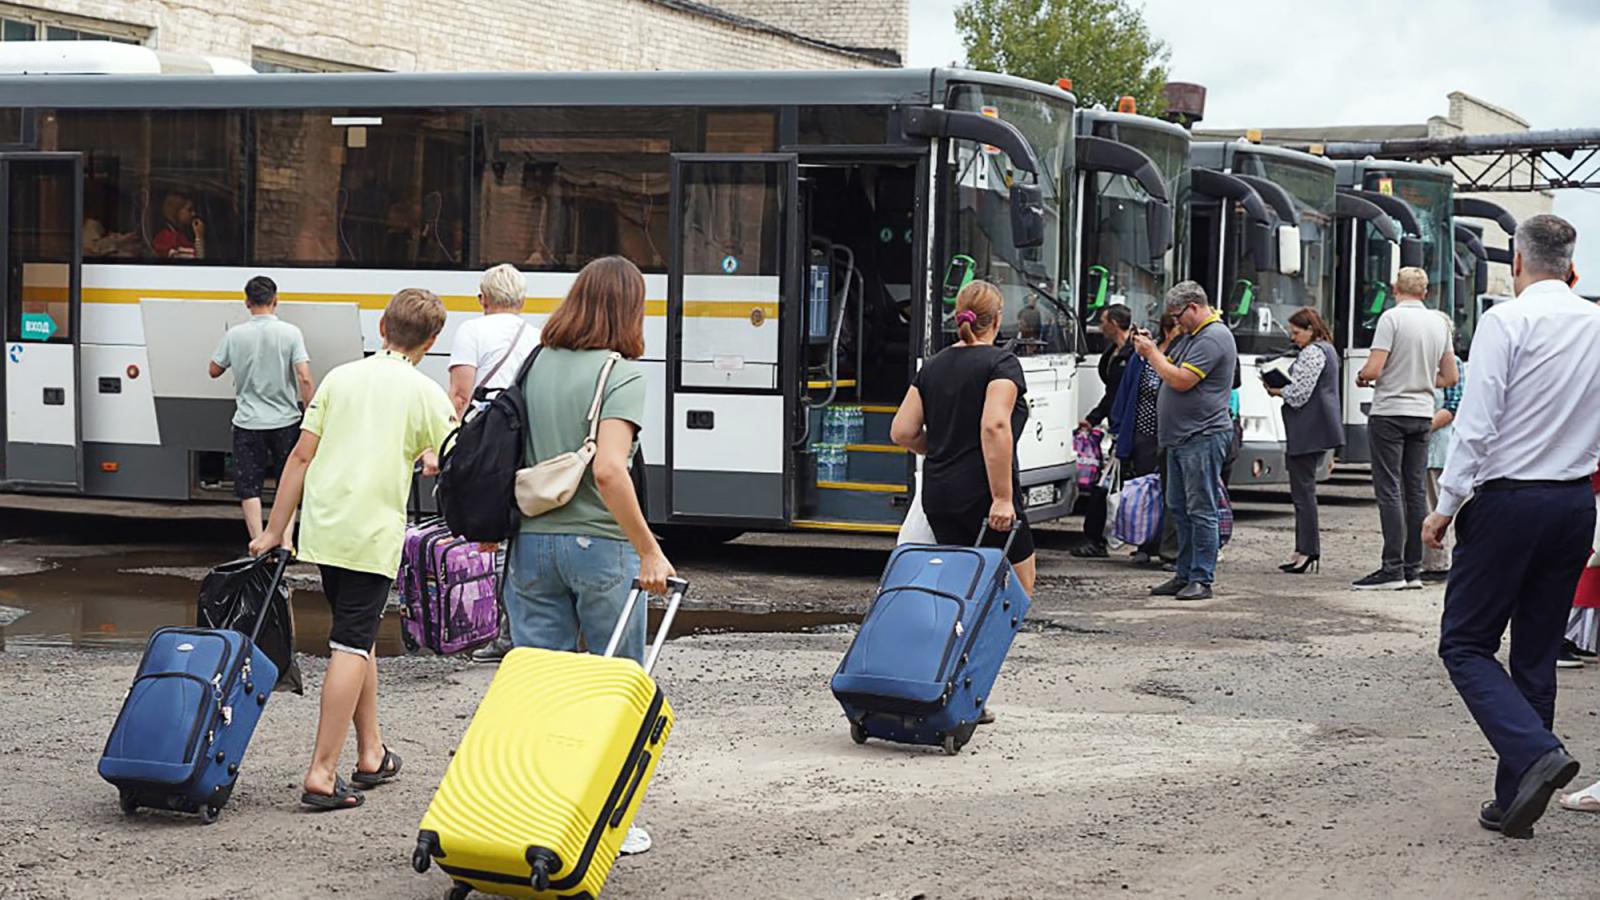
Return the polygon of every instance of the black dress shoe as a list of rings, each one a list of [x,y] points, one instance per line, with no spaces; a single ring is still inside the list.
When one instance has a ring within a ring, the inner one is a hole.
[[[1150,589],[1150,596],[1176,596],[1188,583],[1175,576],[1165,582]]]
[[[1496,832],[1502,832],[1502,824],[1503,814],[1494,800],[1483,802],[1478,815],[1478,822],[1482,828]]]
[[[1564,749],[1559,747],[1552,750],[1533,763],[1521,777],[1516,795],[1501,818],[1501,832],[1510,837],[1530,836],[1532,826],[1546,811],[1552,795],[1571,781],[1578,773],[1580,766]]]
[[[1186,601],[1197,601],[1213,599],[1213,592],[1210,585],[1199,582],[1192,582],[1184,586],[1175,596],[1175,599]]]

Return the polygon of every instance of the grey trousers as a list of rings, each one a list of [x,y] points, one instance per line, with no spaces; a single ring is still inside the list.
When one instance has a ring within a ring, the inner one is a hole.
[[[1312,453],[1291,455],[1287,457],[1287,467],[1295,518],[1295,553],[1307,556],[1320,557],[1319,515],[1316,493],[1316,472],[1326,455],[1326,450]]]
[[[1422,568],[1423,546],[1421,536],[1422,525],[1430,509],[1427,499],[1427,452],[1431,421],[1428,417],[1369,416],[1373,484],[1383,533],[1382,573],[1417,580]]]

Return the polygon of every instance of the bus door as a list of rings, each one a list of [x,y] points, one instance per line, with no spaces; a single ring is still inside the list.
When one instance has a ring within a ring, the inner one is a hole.
[[[798,166],[795,154],[674,154],[672,162],[671,246],[668,289],[667,422],[668,501],[671,518],[779,526],[789,523],[793,507],[792,425],[798,396],[799,270],[803,241],[799,238],[796,199]]]
[[[4,362],[0,369],[0,436],[4,436],[0,460],[0,483],[81,491],[83,484],[79,371],[81,262],[82,158],[79,154],[41,153],[0,153],[0,273],[0,313],[4,322]]]

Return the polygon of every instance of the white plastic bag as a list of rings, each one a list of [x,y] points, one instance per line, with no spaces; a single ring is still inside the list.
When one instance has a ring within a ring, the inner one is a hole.
[[[919,455],[915,477],[915,489],[911,503],[897,539],[897,545],[912,544],[938,544],[937,540],[933,533],[923,510],[922,501],[922,459]]]

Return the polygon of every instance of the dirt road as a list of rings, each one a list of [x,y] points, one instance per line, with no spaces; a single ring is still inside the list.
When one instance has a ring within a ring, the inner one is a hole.
[[[853,745],[826,683],[850,637],[839,625],[811,632],[699,634],[673,641],[658,673],[680,719],[643,813],[657,849],[618,863],[607,898],[1058,898],[1088,896],[1207,897],[1593,897],[1599,819],[1552,809],[1531,841],[1506,841],[1477,827],[1474,815],[1489,789],[1493,760],[1433,655],[1442,591],[1354,595],[1347,582],[1373,568],[1378,522],[1365,485],[1342,481],[1324,506],[1325,568],[1321,576],[1283,577],[1274,568],[1289,544],[1291,517],[1281,495],[1240,496],[1238,537],[1227,549],[1216,601],[1187,605],[1147,597],[1144,589],[1164,577],[1121,561],[1073,560],[1067,532],[1042,532],[1041,579],[1030,628],[1014,646],[992,706],[998,717],[957,757],[881,744]],[[16,635],[0,659],[0,897],[439,898],[449,886],[441,874],[415,875],[407,866],[419,816],[493,671],[442,659],[385,659],[382,693],[387,742],[406,759],[406,774],[357,811],[310,816],[294,805],[316,714],[314,697],[276,696],[253,745],[238,790],[217,825],[148,813],[125,819],[93,766],[138,655],[131,651],[36,647]],[[756,538],[679,560],[702,602],[745,608],[858,612],[882,563],[883,542],[827,536]],[[1600,672],[1562,672],[1559,730],[1575,754],[1600,772]],[[0,546],[0,570],[38,551],[37,545]],[[10,596],[0,576],[0,605],[27,606],[27,597]],[[305,660],[310,690],[320,681],[321,661]]]

